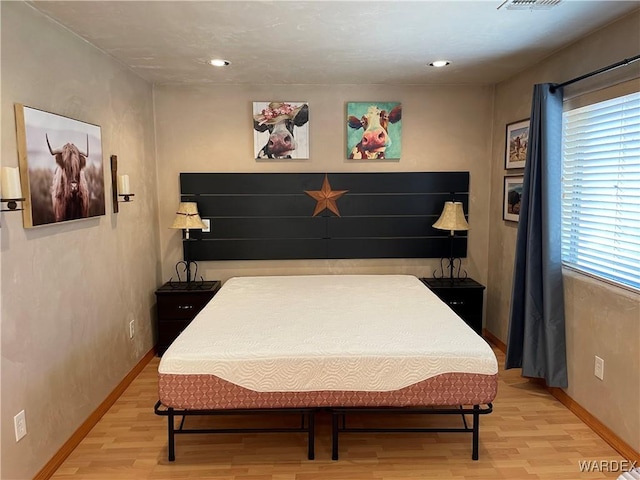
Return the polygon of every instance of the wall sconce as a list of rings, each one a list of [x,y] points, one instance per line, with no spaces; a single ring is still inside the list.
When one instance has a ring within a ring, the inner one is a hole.
[[[136,195],[130,192],[129,175],[117,175],[117,156],[112,154],[110,158],[111,162],[112,190],[113,209],[114,213],[118,213],[119,209],[118,202],[131,202],[131,197]]]
[[[177,282],[183,282],[181,273],[185,275],[186,285],[187,289],[203,287],[204,282],[204,277],[198,278],[196,262],[190,261],[189,254],[189,244],[190,240],[189,229],[206,229],[207,227],[202,221],[199,215],[196,202],[181,202],[172,225],[170,228],[184,230],[184,239],[186,243],[184,247],[184,261],[180,261],[176,265]],[[171,286],[177,288],[181,286],[173,283],[173,276],[170,280]],[[195,267],[192,279],[192,263]]]
[[[2,208],[1,211],[19,211],[24,209],[22,208],[18,208],[18,202],[22,202],[26,199],[22,195],[19,172],[18,167],[1,167],[0,174],[1,177],[0,182],[0,203],[7,203],[7,208]]]
[[[439,218],[433,225],[434,228],[441,230],[447,230],[451,233],[449,234],[450,248],[450,255],[448,259],[442,258],[440,262],[440,275],[438,276],[437,271],[433,273],[435,278],[444,278],[444,272],[445,268],[444,264],[445,260],[448,261],[449,277],[452,283],[454,279],[454,273],[457,264],[457,279],[461,278],[460,274],[461,270],[461,259],[454,257],[453,252],[454,240],[455,231],[464,231],[469,230],[469,226],[465,218],[462,202],[447,201]],[[463,278],[466,278],[467,275],[465,270]]]
[[[118,197],[122,197],[122,201],[127,202],[131,201],[131,197],[136,195],[130,192],[129,175],[118,175]]]

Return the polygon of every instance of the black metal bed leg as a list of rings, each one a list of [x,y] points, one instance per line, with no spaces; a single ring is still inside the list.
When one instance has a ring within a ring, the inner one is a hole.
[[[338,444],[339,426],[338,428],[339,422],[339,414],[335,412],[332,412],[332,460],[338,460]]]
[[[461,415],[462,417],[464,428],[467,429],[469,428],[467,423],[465,414],[463,412]],[[463,410],[463,406],[461,404],[460,409]]]
[[[315,456],[315,413],[313,410],[308,413],[308,460],[314,460]]]
[[[479,456],[479,423],[480,415],[479,413],[480,409],[480,405],[474,405],[473,408],[474,411],[473,416],[473,434],[472,432],[473,437],[472,444],[473,442],[472,451],[472,460],[478,460]]]
[[[173,408],[168,408],[168,459],[171,462],[175,461],[175,437],[174,416],[174,412]]]

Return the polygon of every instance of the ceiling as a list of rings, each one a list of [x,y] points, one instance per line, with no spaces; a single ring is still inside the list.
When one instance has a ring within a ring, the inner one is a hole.
[[[532,65],[564,46],[640,7],[640,1],[598,1],[564,0],[553,8],[514,10],[499,6],[504,0],[446,1],[284,1],[41,1],[28,2],[33,6],[124,64],[146,80],[159,84],[491,84],[499,82]],[[215,56],[232,62],[230,66],[216,69],[206,62]],[[426,66],[436,59],[448,59],[452,64],[440,69]]]

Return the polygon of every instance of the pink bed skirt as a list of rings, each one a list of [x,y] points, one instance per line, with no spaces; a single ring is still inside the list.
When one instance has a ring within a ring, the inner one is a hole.
[[[497,375],[491,375],[460,373],[449,373],[436,376],[402,389],[386,392],[344,391],[278,392],[258,392],[247,389],[221,379],[213,375],[193,375],[159,374],[159,398],[164,406],[179,409],[201,410],[214,409],[301,408],[320,407],[384,407],[478,405],[491,403],[497,394]]]

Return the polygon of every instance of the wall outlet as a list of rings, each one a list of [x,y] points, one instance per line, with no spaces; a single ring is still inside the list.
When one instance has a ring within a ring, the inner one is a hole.
[[[129,324],[129,334],[131,340],[134,337],[135,333],[135,320],[131,320]]]
[[[601,380],[603,380],[604,376],[604,361],[601,357],[595,356],[595,362],[594,375]]]
[[[203,224],[207,227],[202,229],[202,233],[209,233],[210,231],[210,219],[201,219],[203,223]]]
[[[27,433],[26,420],[25,411],[23,410],[18,413],[18,414],[14,416],[14,426],[15,430],[16,442],[23,438]]]

